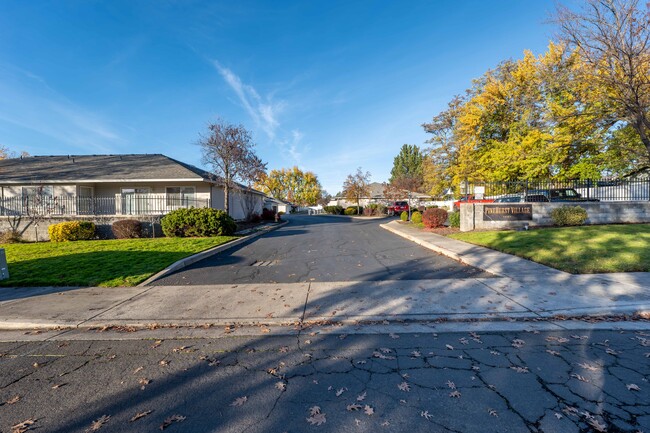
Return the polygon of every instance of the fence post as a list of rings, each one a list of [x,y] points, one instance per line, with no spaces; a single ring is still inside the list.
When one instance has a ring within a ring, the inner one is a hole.
[[[587,199],[589,200],[591,196],[590,192],[591,188],[591,179],[587,179]]]

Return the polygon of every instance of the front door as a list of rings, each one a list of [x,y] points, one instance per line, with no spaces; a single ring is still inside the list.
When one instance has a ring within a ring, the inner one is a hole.
[[[122,204],[122,214],[131,215],[147,214],[149,210],[149,197],[146,195],[150,194],[151,188],[121,188]]]

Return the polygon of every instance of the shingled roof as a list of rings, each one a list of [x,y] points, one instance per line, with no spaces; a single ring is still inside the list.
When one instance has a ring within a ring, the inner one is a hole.
[[[177,180],[209,181],[213,179],[210,173],[197,167],[176,160],[161,154],[127,154],[123,155],[80,155],[58,156],[33,156],[0,160],[0,184],[83,182],[111,182],[145,180]]]

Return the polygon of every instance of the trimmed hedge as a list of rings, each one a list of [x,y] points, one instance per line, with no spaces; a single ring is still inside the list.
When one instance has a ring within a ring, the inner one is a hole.
[[[400,219],[403,221],[408,221],[408,212],[404,211],[400,214]]]
[[[326,206],[323,208],[326,213],[330,214],[339,215],[343,214],[344,209],[343,208],[342,206],[336,205],[334,206]]]
[[[448,215],[447,211],[443,209],[437,208],[432,208],[430,209],[426,209],[422,216],[423,216],[423,224],[428,228],[434,228],[443,226],[447,219]]]
[[[194,237],[227,236],[232,235],[236,230],[236,224],[233,218],[227,215],[225,211],[208,208],[181,208],[173,211],[163,217],[161,221],[162,230],[165,235],[169,237]]]
[[[583,208],[579,206],[561,206],[563,207],[556,208],[551,211],[551,218],[555,226],[578,226],[583,225],[588,217],[587,211]]]
[[[460,212],[452,212],[448,214],[448,218],[450,227],[455,228],[459,228],[460,226]]]
[[[142,237],[142,226],[139,220],[131,219],[126,219],[114,222],[111,227],[112,232],[114,236],[118,239],[129,239],[138,238]]]
[[[89,240],[94,238],[96,228],[94,223],[87,221],[69,221],[56,224],[53,224],[48,227],[48,232],[51,242],[58,242],[73,241],[84,240]]]
[[[363,215],[368,216],[376,216],[383,215],[387,213],[387,208],[385,205],[376,203],[372,203],[363,208]]]
[[[418,211],[416,211],[411,214],[411,222],[415,224],[419,224],[422,223],[422,214]]]
[[[349,207],[344,210],[344,214],[349,216],[358,214],[357,213],[357,208],[355,207]]]

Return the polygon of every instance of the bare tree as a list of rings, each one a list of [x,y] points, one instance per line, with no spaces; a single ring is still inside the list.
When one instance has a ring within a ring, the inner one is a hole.
[[[581,11],[576,12],[564,7],[557,8],[556,21],[559,26],[562,39],[577,50],[586,65],[584,78],[598,88],[604,103],[604,109],[612,115],[614,122],[621,121],[629,124],[636,129],[650,156],[650,7],[645,1],[633,0],[586,0],[586,4]]]
[[[266,169],[266,165],[254,152],[255,145],[252,141],[251,134],[244,126],[229,124],[221,119],[208,125],[209,134],[200,138],[199,143],[202,149],[204,163],[210,165],[219,180],[223,181],[225,200],[225,211],[229,214],[230,191],[236,187],[238,181],[248,184],[256,182]]]
[[[355,174],[349,174],[343,184],[343,194],[347,199],[356,201],[357,205],[357,214],[360,214],[360,199],[363,197],[367,197],[370,193],[370,189],[369,184],[371,175],[370,172],[363,172],[360,166]]]
[[[46,187],[42,185],[36,187],[34,193],[26,195],[22,199],[23,203],[22,204],[24,213],[27,217],[33,227],[34,226],[36,242],[40,241],[38,229],[40,224],[47,220],[51,214],[55,211],[58,202],[57,197],[53,197],[47,193]]]

